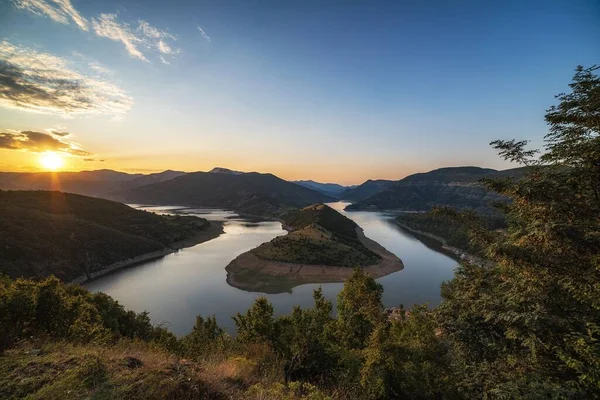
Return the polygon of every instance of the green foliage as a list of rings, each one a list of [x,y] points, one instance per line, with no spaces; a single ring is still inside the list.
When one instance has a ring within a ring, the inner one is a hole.
[[[268,343],[274,346],[277,346],[277,329],[276,322],[273,316],[274,312],[273,306],[269,303],[267,299],[263,297],[259,297],[254,303],[252,307],[243,315],[239,313],[233,317],[236,327],[239,341],[244,342],[259,342]]]
[[[497,141],[492,143],[504,157],[531,165],[528,175],[519,180],[488,181],[488,186],[513,200],[505,208],[508,224],[506,233],[487,237],[487,252],[496,264],[493,268],[482,268],[465,265],[458,269],[454,280],[445,285],[442,292],[444,299],[438,310],[442,328],[452,343],[454,373],[462,394],[467,397],[478,396],[481,392],[498,397],[538,398],[551,393],[560,397],[590,397],[600,394],[600,345],[600,202],[597,195],[600,170],[600,80],[593,72],[597,67],[586,69],[578,67],[572,85],[572,93],[558,95],[559,104],[548,109],[546,120],[550,126],[545,153],[537,160],[530,158],[534,153],[525,149],[523,142]]]
[[[478,214],[471,210],[459,211],[445,207],[436,207],[425,213],[418,213],[402,214],[395,219],[401,226],[405,226],[411,229],[427,233],[435,236],[443,240],[447,244],[475,255],[483,255],[484,246],[477,240],[477,235],[484,230],[495,230],[507,227],[505,220],[502,216],[494,215],[486,215]]]
[[[339,333],[339,338],[344,345],[351,349],[363,349],[366,345],[369,337],[375,328],[382,324],[385,320],[381,298],[383,291],[383,287],[367,274],[363,272],[360,268],[356,268],[352,275],[348,278],[340,294],[339,292],[337,306],[338,310],[337,326]]]
[[[225,348],[227,338],[222,328],[218,326],[214,315],[205,319],[199,315],[196,318],[196,322],[191,332],[181,339],[182,352],[187,357],[198,359],[204,357],[212,352],[222,352]]]
[[[174,335],[159,327],[152,327],[147,313],[136,314],[132,311],[127,311],[117,302],[104,294],[93,294],[77,285],[66,285],[53,277],[37,282],[19,279],[2,283],[0,287],[0,352],[9,348],[18,340],[33,336],[43,336],[60,339],[67,339],[73,342],[84,343],[106,343],[123,337],[151,341],[158,339],[157,344],[167,346],[173,344]]]
[[[114,263],[163,249],[176,242],[196,236],[210,225],[206,220],[194,217],[164,216],[131,208],[126,205],[106,200],[59,192],[41,191],[0,191],[0,246],[2,253],[0,260],[0,272],[13,278],[22,277],[39,279],[54,275],[66,281],[97,271]]]

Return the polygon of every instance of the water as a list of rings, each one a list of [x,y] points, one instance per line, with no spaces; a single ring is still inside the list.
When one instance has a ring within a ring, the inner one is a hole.
[[[154,323],[166,323],[171,331],[178,335],[183,335],[191,330],[197,314],[215,315],[219,323],[229,331],[234,333],[234,325],[231,316],[248,309],[257,296],[264,295],[274,304],[276,314],[288,314],[296,304],[306,308],[312,306],[312,291],[320,285],[326,297],[334,300],[343,283],[308,284],[295,287],[291,291],[277,294],[265,294],[241,290],[227,285],[225,266],[238,255],[285,233],[278,222],[260,222],[244,220],[232,212],[220,210],[192,209],[172,206],[168,207],[145,207],[145,209],[160,213],[176,212],[201,216],[210,220],[224,220],[224,234],[212,240],[141,265],[121,270],[85,284],[92,291],[102,291],[112,296],[127,308],[139,312],[148,310]],[[378,279],[384,287],[383,301],[386,307],[421,303],[438,304],[440,300],[440,283],[452,277],[456,261],[442,252],[439,244],[425,238],[417,238],[404,231],[394,224],[392,215],[372,212],[344,212],[343,208],[349,203],[338,202],[329,205],[351,218],[363,228],[366,235],[400,257],[405,265],[403,270]]]

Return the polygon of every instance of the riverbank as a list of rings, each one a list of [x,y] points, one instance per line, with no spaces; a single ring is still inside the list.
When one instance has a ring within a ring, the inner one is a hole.
[[[491,261],[487,260],[483,258],[469,253],[463,250],[453,246],[448,245],[446,239],[428,232],[417,230],[406,225],[402,223],[398,222],[398,220],[394,219],[394,222],[401,228],[413,234],[424,236],[428,238],[432,239],[440,243],[442,249],[448,252],[453,254],[459,261],[466,261],[470,263],[478,265],[483,266],[491,264]]]
[[[305,264],[298,264],[267,260],[260,258],[252,250],[240,255],[227,265],[227,283],[232,286],[247,291],[259,291],[269,293],[277,293],[290,290],[296,286],[308,283],[320,283],[343,282],[351,275],[353,269],[349,267]],[[356,231],[360,241],[366,247],[380,256],[381,260],[375,264],[366,266],[362,269],[376,279],[392,273],[402,270],[404,266],[401,260],[395,255],[376,242],[366,237],[362,229],[357,226]]]
[[[161,250],[156,251],[140,255],[105,266],[99,270],[81,275],[69,282],[76,284],[82,284],[121,269],[134,266],[149,261],[160,258],[184,248],[191,247],[196,245],[216,238],[224,233],[223,224],[221,221],[210,221],[210,225],[207,228],[197,232],[197,234],[184,240],[173,243]]]

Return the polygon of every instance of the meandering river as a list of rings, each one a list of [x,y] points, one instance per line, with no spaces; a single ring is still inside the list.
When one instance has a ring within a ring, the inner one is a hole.
[[[231,316],[248,309],[256,297],[263,295],[271,301],[277,314],[288,314],[296,304],[308,308],[312,305],[312,291],[321,285],[325,296],[334,301],[343,283],[313,284],[300,285],[289,292],[277,294],[265,294],[240,290],[227,285],[225,266],[238,255],[278,236],[286,233],[278,222],[253,222],[239,218],[235,213],[221,210],[205,210],[176,207],[153,207],[144,209],[161,213],[176,212],[200,216],[212,220],[225,221],[224,226],[225,233],[215,239],[140,265],[120,270],[85,284],[92,291],[102,291],[112,296],[127,308],[139,312],[147,310],[153,322],[168,324],[169,329],[178,335],[183,335],[191,330],[197,314],[215,315],[219,323],[229,331],[234,333],[234,325]],[[405,266],[403,270],[378,279],[384,288],[383,301],[386,307],[427,302],[433,306],[440,302],[440,284],[452,277],[457,262],[442,252],[440,244],[425,238],[417,238],[399,228],[394,222],[391,214],[372,212],[344,212],[343,208],[349,203],[339,202],[328,204],[361,225],[367,237],[376,241],[402,259]]]

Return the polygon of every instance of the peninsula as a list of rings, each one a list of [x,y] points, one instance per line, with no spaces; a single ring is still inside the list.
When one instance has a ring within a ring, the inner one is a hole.
[[[246,290],[267,292],[271,293],[285,291],[304,283],[342,282],[350,276],[354,267],[360,267],[375,279],[403,269],[402,261],[396,256],[374,241],[365,236],[362,229],[353,221],[324,204],[316,204],[282,216],[282,225],[290,233],[276,238],[240,255],[227,266],[227,282],[234,287]]]

